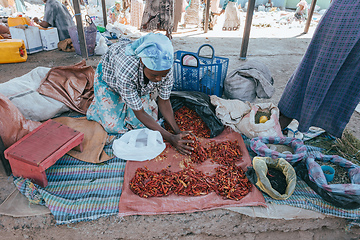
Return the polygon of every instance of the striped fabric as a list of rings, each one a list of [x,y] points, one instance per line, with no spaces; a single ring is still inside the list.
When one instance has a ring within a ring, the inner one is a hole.
[[[347,219],[350,221],[350,225],[360,225],[360,209],[347,210],[347,209],[338,208],[325,201],[301,179],[297,178],[297,183],[294,192],[288,199],[284,200],[276,200],[270,197],[264,193],[264,197],[267,203],[272,203],[297,207],[319,212],[323,214]],[[306,145],[305,141],[306,153],[306,158],[313,156],[324,156],[320,154],[322,149],[314,146]],[[246,136],[242,135],[245,144],[252,158],[258,155],[250,148],[250,143],[252,139],[247,138]],[[357,169],[351,171],[353,176],[359,167],[354,168],[351,164],[349,165],[347,160],[341,158],[333,155],[333,162],[340,162],[344,166],[345,162],[343,161],[345,160],[349,167],[351,165],[351,169]],[[323,160],[330,161],[330,159],[327,155]],[[358,187],[357,183],[354,187]]]
[[[344,218],[349,220],[351,224],[360,226],[360,209],[355,209],[351,210],[339,208],[333,206],[325,201],[314,191],[303,181],[301,179],[297,179],[296,187],[294,192],[288,199],[284,200],[277,200],[273,199],[265,194],[264,193],[264,197],[267,203],[273,203],[283,205],[288,205],[314,211],[319,212],[323,214],[337,217]]]
[[[54,216],[57,224],[64,224],[92,220],[105,216],[113,215],[118,213],[118,206],[120,198],[126,161],[115,157],[107,162],[99,164],[93,164],[81,161],[66,155],[65,155],[46,171],[48,182],[48,186],[44,188],[30,182],[29,180],[21,178],[15,178],[14,183],[18,188],[31,202],[46,205]],[[111,157],[112,151],[111,146],[106,146],[105,150]]]
[[[297,162],[303,159],[307,155],[307,150],[302,140],[296,138],[282,137],[258,137],[251,139],[250,144],[251,149],[259,156],[264,157],[270,157],[274,159],[282,158],[291,163]],[[288,146],[293,148],[295,154],[287,153],[289,154],[282,153],[269,149],[266,144],[279,144]]]
[[[46,171],[49,183],[45,189],[33,184],[28,180],[21,178],[15,178],[14,183],[18,188],[32,203],[46,205],[50,210],[54,216],[57,224],[64,224],[92,220],[105,216],[117,214],[119,210],[118,206],[120,198],[123,180],[125,165],[125,161],[115,157],[105,163],[99,164],[93,164],[80,161],[66,155],[53,166]],[[304,181],[297,179],[297,184],[294,193],[287,200],[275,200],[264,194],[266,202],[293,206],[311,210],[325,214],[350,220],[352,224],[360,225],[360,209],[349,210],[337,208],[326,202],[308,186]],[[250,139],[243,135],[244,141],[252,157],[257,155],[250,148]],[[316,154],[320,148],[305,145],[307,149],[307,153]],[[110,145],[104,149],[110,155],[113,153]]]
[[[360,196],[360,166],[354,164],[350,161],[336,155],[329,155],[318,154],[314,155],[311,155],[305,160],[307,168],[309,172],[309,177],[311,181],[315,183],[321,188],[329,192],[346,194],[351,195]],[[343,167],[347,171],[352,184],[328,184],[323,172],[319,164],[315,160],[326,162],[330,162],[339,166]]]

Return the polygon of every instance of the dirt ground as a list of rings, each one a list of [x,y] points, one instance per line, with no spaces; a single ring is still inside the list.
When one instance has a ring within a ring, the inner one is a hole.
[[[272,239],[282,240],[289,239],[360,239],[360,228],[354,225],[350,230],[346,229],[348,222],[343,219],[332,217],[286,220],[282,219],[254,218],[225,209],[215,210],[185,214],[160,215],[152,216],[132,216],[121,218],[113,216],[92,221],[66,225],[56,225],[54,218],[51,214],[32,217],[15,218],[8,216],[0,216],[0,223],[1,239],[202,239],[206,240],[215,239],[249,239],[253,240]],[[303,35],[303,25],[298,27],[262,28],[252,27],[247,55],[247,60],[252,59],[265,63],[271,71],[275,82],[276,92],[272,98],[258,101],[278,103],[287,81],[300,61],[312,37],[314,27],[311,27],[308,34]],[[244,62],[239,59],[243,30],[241,27],[240,31],[234,32],[210,31],[206,34],[199,31],[181,30],[182,34],[173,34],[173,42],[175,50],[182,50],[194,52],[204,43],[209,43],[214,47],[216,56],[226,57],[230,59],[229,72]],[[0,64],[0,82],[5,82],[11,79],[22,75],[39,66],[50,67],[69,65],[79,62],[83,59],[74,53],[67,53],[54,50],[30,55],[25,63],[9,64]],[[12,179],[3,175],[0,179],[0,203],[4,201],[14,188]],[[347,127],[356,136],[360,139],[360,114],[355,112],[352,117]],[[96,67],[101,57],[95,56],[87,58],[87,64]]]

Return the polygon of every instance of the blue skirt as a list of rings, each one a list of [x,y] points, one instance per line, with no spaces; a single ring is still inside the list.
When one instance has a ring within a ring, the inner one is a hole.
[[[295,119],[299,121],[299,131],[306,132],[312,126],[320,127],[336,137],[340,137],[360,100],[360,0],[334,0],[324,15],[315,32],[311,42],[301,62],[289,80],[278,105],[281,112],[286,116]]]

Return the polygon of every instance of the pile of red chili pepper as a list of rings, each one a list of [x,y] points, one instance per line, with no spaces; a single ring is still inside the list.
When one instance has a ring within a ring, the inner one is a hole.
[[[197,136],[197,137],[210,138],[210,130],[203,121],[198,114],[194,110],[190,109],[185,106],[181,107],[181,108],[174,112],[174,116],[177,123],[181,131],[193,131],[191,132]],[[169,131],[172,131],[170,126],[169,124],[165,122],[165,129]]]
[[[251,184],[246,177],[242,169],[235,165],[230,166],[221,166],[216,169],[216,173],[211,176],[206,176],[203,172],[196,170],[191,167],[188,167],[178,172],[173,173],[165,169],[159,172],[153,172],[146,168],[138,168],[130,182],[130,188],[133,192],[141,197],[147,198],[150,197],[159,197],[169,195],[173,193],[177,195],[190,196],[194,196],[205,195],[213,191],[227,199],[240,200],[250,192]]]
[[[189,140],[193,140],[194,142],[190,144],[187,144],[192,147],[193,147],[193,150],[190,156],[191,161],[194,163],[199,164],[203,162],[209,158],[207,151],[201,146],[201,142],[197,140],[197,139],[195,136],[189,135],[184,138],[184,139]]]
[[[203,147],[197,137],[210,138],[210,130],[201,119],[196,112],[184,106],[174,113],[176,121],[181,131],[192,131],[193,134],[189,135],[185,138],[195,141],[190,144],[194,149],[189,157],[193,163],[200,164],[210,158],[215,162],[222,166],[215,168],[216,174],[208,176],[187,164],[183,170],[176,172],[170,172],[167,168],[157,172],[151,171],[147,168],[138,168],[130,182],[130,188],[135,194],[145,198],[166,196],[172,194],[187,196],[194,196],[205,195],[211,192],[215,192],[219,195],[227,199],[240,200],[250,192],[251,184],[240,167],[236,166],[236,162],[242,159],[242,155],[238,141],[226,141],[218,143],[211,141],[208,147]],[[169,125],[165,122],[165,127],[168,131],[171,129]]]
[[[239,145],[237,140],[233,141],[228,140],[223,142],[219,143],[212,142],[211,147],[207,148],[208,154],[212,161],[217,163],[221,165],[233,165],[234,163],[242,159],[242,154],[240,150],[240,145]]]
[[[199,142],[196,137],[190,135],[184,138],[185,139],[194,141],[195,142],[189,145],[195,149],[191,153],[190,158],[193,163],[199,164],[210,158],[215,162],[221,165],[232,165],[241,160],[242,156],[241,150],[237,140],[233,141],[228,140],[223,142],[217,143],[212,140],[207,148],[202,147],[200,140]]]
[[[212,185],[214,186],[214,191],[219,195],[224,197],[228,199],[239,200],[246,196],[250,191],[252,185],[250,183],[241,167],[234,165],[228,166],[220,166],[216,168],[216,174],[210,177]]]

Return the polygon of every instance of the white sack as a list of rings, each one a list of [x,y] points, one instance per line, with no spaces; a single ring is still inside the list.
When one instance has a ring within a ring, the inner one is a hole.
[[[49,97],[43,95],[37,92],[37,88],[38,89],[42,80],[46,75],[50,69],[45,67],[37,67],[28,73],[20,77],[12,79],[7,82],[0,84],[0,92],[4,95],[18,108],[25,118],[35,121],[44,121],[54,117],[57,115],[70,110],[66,105],[61,102]]]

